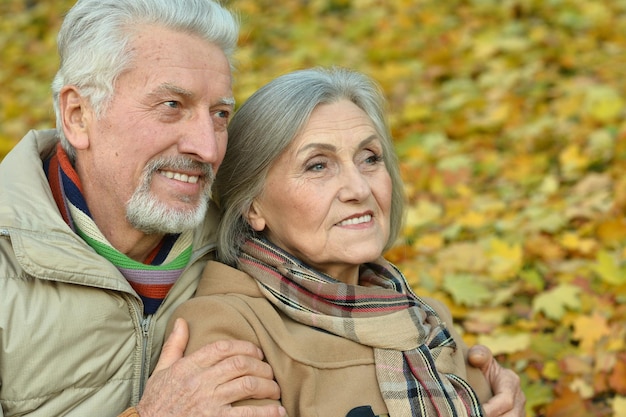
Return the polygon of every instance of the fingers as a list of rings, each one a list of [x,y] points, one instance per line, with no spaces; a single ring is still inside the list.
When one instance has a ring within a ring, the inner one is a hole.
[[[480,369],[484,373],[488,372],[493,358],[492,351],[491,353],[490,349],[483,345],[474,345],[469,349],[468,356],[468,360],[471,365]]]
[[[497,394],[487,402],[483,404],[483,409],[487,417],[526,417],[525,407],[526,399],[520,388],[514,395],[509,392],[504,392]]]
[[[515,401],[513,396],[507,394],[501,393],[495,395],[485,403],[483,405],[484,412],[487,417],[523,417],[523,414],[514,414],[515,407]]]
[[[186,358],[193,361],[202,370],[200,378],[215,386],[215,395],[229,403],[245,399],[262,399],[267,398],[276,400],[280,398],[280,389],[274,379],[274,375],[271,367],[268,363],[263,361],[262,351],[252,343],[235,340],[223,340],[206,346]]]
[[[496,361],[491,352],[486,346],[478,345],[472,347],[468,353],[468,360],[472,366],[479,368],[484,374],[490,385],[494,396],[482,405],[487,417],[525,417],[525,397],[521,389],[521,382],[519,377],[516,373],[509,369],[504,368]]]
[[[189,338],[189,332],[187,323],[183,318],[178,318],[175,322],[172,332],[164,343],[161,354],[154,371],[157,372],[170,367],[173,363],[182,358]]]
[[[187,357],[193,360],[199,366],[211,366],[225,359],[241,355],[241,356],[254,358],[260,360],[264,358],[263,352],[254,344],[246,341],[238,340],[221,340],[207,345],[201,348],[189,355]]]
[[[280,390],[271,367],[264,359],[263,351],[251,342],[230,339],[218,341],[199,348],[199,343],[189,339],[189,328],[186,321],[177,319],[171,333],[165,342],[160,356],[154,371],[146,383],[145,389],[137,407],[142,417],[163,417],[187,415],[221,417],[278,417],[286,414],[280,404]]]
[[[250,399],[263,399],[280,400],[280,389],[278,385],[274,380],[251,376],[245,376],[228,381],[216,387],[215,392],[216,397],[223,398],[226,403],[233,403],[239,401]]]
[[[234,407],[229,410],[228,416],[231,417],[283,417],[287,415],[286,410],[282,406],[274,405],[272,406],[264,406],[260,407],[254,406],[242,406]]]
[[[213,416],[277,417],[284,415],[284,409],[276,402],[280,397],[280,390],[273,378],[273,372],[270,366],[262,360],[263,355],[260,349],[250,342],[231,340],[212,343],[187,356],[182,357],[188,334],[186,323],[181,321],[168,339],[168,351],[163,351],[159,363],[159,372],[155,371],[149,379],[142,397],[137,407],[142,417],[158,415],[159,417],[184,415]],[[248,399],[266,400],[263,404],[255,407],[245,406],[232,408],[231,404]]]

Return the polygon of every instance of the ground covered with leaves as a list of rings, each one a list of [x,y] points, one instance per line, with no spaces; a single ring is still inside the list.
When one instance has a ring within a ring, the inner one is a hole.
[[[486,343],[503,363],[521,374],[529,417],[626,416],[626,97],[626,0],[325,0],[231,0],[226,3],[241,14],[242,28],[235,89],[239,103],[274,76],[296,69],[316,65],[337,65],[359,69],[379,81],[389,101],[389,117],[401,160],[409,206],[402,240],[387,255],[403,269],[418,294],[439,298],[449,305],[468,343]],[[56,68],[55,33],[71,1],[4,0],[0,6],[0,159],[29,129],[54,126],[48,87]]]

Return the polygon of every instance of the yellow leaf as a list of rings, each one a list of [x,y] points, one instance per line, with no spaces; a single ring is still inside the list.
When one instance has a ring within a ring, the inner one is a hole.
[[[601,338],[610,334],[610,329],[608,324],[606,318],[596,312],[591,316],[580,316],[576,318],[573,324],[574,326],[574,338],[580,341],[580,347],[585,352],[592,353],[596,344]]]
[[[577,144],[569,144],[559,155],[559,162],[563,173],[565,177],[570,178],[582,172],[589,165],[590,161],[589,157],[585,154]]]
[[[585,109],[587,114],[593,119],[599,122],[608,123],[614,120],[623,112],[625,105],[624,101],[616,90],[607,86],[597,86],[588,90],[585,102]]]
[[[484,271],[488,261],[482,246],[476,243],[465,242],[463,243],[455,243],[448,245],[438,252],[437,257],[437,263],[443,268],[447,270],[452,270],[470,272],[479,272]]]
[[[474,211],[470,211],[461,216],[461,217],[458,221],[459,225],[472,229],[480,228],[487,222],[487,218],[481,213]]]
[[[444,243],[443,237],[439,234],[428,233],[430,234],[425,234],[419,237],[413,246],[420,252],[425,253],[423,252],[429,253],[433,252],[443,247]]]
[[[626,397],[622,396],[615,396],[612,401],[613,417],[626,417]]]
[[[546,362],[542,370],[542,375],[548,379],[554,381],[558,380],[561,376],[561,372],[559,366],[557,362],[553,360],[551,360]]]
[[[521,269],[523,257],[523,251],[521,245],[517,244],[511,244],[499,239],[491,239],[490,248],[488,254],[490,258],[489,272],[492,277],[500,281],[504,281],[515,277]]]
[[[408,123],[413,123],[425,119],[431,118],[433,114],[432,109],[428,106],[421,104],[413,104],[411,105],[407,105],[402,112],[401,116],[403,122]]]
[[[483,335],[479,336],[478,340],[480,344],[483,344],[490,348],[494,355],[515,353],[516,352],[523,351],[529,348],[531,341],[531,336],[527,333],[518,333],[514,335],[501,334],[492,336],[490,335]]]
[[[438,219],[442,215],[443,211],[441,206],[426,199],[421,199],[416,205],[411,207],[407,210],[406,223],[407,230],[413,230]]]
[[[595,240],[587,238],[581,238],[575,233],[569,232],[571,233],[566,233],[561,237],[560,242],[563,247],[569,250],[579,252],[583,254],[588,254],[593,253],[597,246],[597,242]]]
[[[596,233],[601,243],[607,246],[618,246],[625,242],[626,242],[626,221],[621,217],[619,218],[612,218],[602,221],[598,224]]]
[[[597,273],[604,282],[614,285],[621,285],[626,283],[626,268],[620,266],[614,256],[613,256],[608,252],[603,250],[598,252],[595,265],[593,266],[593,270]]]

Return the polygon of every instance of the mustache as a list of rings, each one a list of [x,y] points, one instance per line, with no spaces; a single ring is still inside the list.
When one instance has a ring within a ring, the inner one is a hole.
[[[189,171],[200,172],[200,175],[206,180],[208,184],[212,184],[215,178],[215,174],[211,164],[202,163],[190,158],[182,156],[178,156],[176,157],[158,158],[150,161],[144,168],[144,174],[146,179],[151,179],[153,174],[158,171]]]

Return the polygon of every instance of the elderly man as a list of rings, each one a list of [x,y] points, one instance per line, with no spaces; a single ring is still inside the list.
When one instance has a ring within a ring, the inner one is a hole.
[[[233,111],[231,60],[239,32],[234,16],[211,0],[79,0],[67,15],[59,35],[60,68],[53,83],[57,130],[29,132],[0,165],[0,416],[200,416],[281,416],[285,410],[278,406],[230,407],[231,402],[249,398],[279,398],[280,391],[257,346],[239,341],[220,341],[183,358],[189,330],[181,320],[163,345],[164,328],[173,309],[193,295],[203,267],[214,255],[216,215],[209,204],[211,183],[225,153],[228,121]],[[490,415],[521,412],[514,399],[522,395],[513,373],[499,367],[488,352],[478,351],[476,363],[485,371],[496,393]]]

